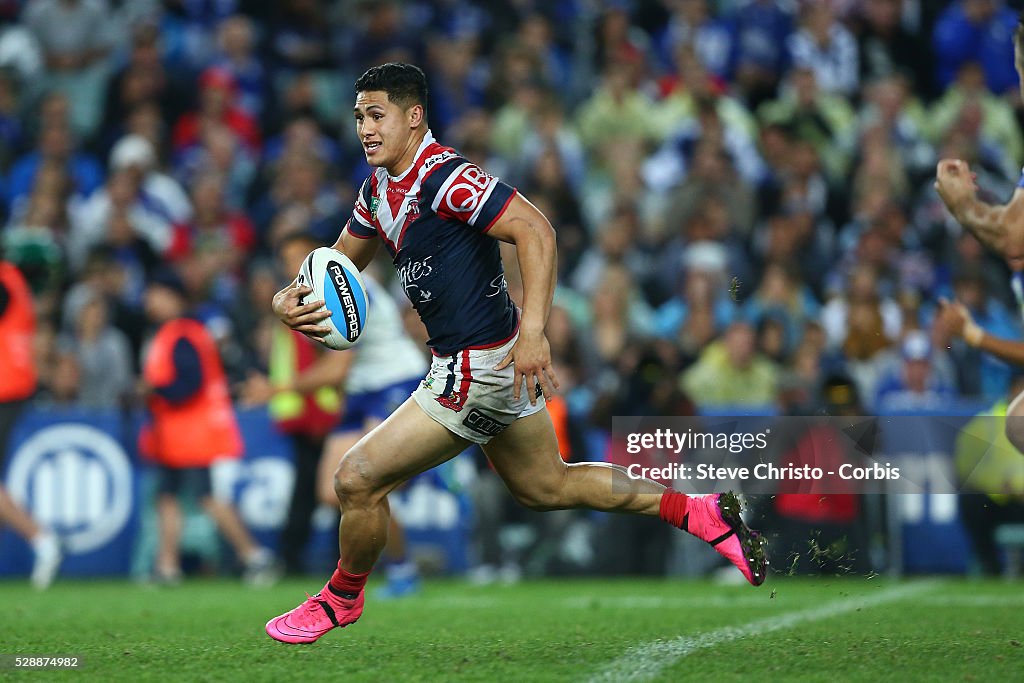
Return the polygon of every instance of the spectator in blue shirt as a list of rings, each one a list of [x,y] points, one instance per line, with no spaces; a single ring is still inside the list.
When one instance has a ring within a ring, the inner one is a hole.
[[[71,130],[68,126],[60,123],[54,123],[43,127],[39,135],[37,148],[20,158],[12,167],[7,188],[7,197],[9,205],[31,193],[37,174],[45,161],[57,162],[66,167],[73,181],[74,188],[86,197],[102,184],[104,180],[102,167],[98,161],[90,155],[76,151]]]
[[[733,52],[730,70],[753,108],[762,100],[772,96],[777,85],[788,66],[787,40],[793,30],[793,18],[782,6],[780,0],[749,0],[739,7],[730,20]]]
[[[955,338],[949,344],[949,353],[955,364],[960,392],[964,396],[981,398],[988,402],[997,401],[1007,394],[1014,370],[1009,364],[993,355],[968,345],[960,338]],[[1019,321],[1003,303],[989,294],[983,270],[976,266],[969,266],[956,273],[953,280],[952,298],[966,305],[977,324],[990,335],[1005,339],[1021,339],[1021,327]]]
[[[984,70],[987,84],[992,93],[1001,94],[1018,87],[1018,81],[1014,66],[1013,36],[1017,22],[1014,12],[1005,6],[1002,0],[961,0],[950,5],[937,21],[933,33],[933,46],[936,59],[936,77],[940,87],[945,88],[953,81],[957,72],[966,62],[977,61]]]

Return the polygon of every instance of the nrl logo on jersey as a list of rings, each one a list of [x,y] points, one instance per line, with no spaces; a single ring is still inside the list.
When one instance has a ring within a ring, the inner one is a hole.
[[[372,196],[370,204],[370,209],[371,219],[376,220],[377,216],[378,209],[380,205],[380,198],[376,196]]]

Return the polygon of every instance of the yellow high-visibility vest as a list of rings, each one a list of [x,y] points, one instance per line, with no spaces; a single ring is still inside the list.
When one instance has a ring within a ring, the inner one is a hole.
[[[276,386],[287,384],[296,376],[298,369],[297,339],[290,330],[280,325],[274,325],[272,335],[269,364],[269,377],[272,384]],[[275,394],[269,402],[268,408],[271,418],[278,422],[297,418],[302,414],[305,402],[303,395],[295,391],[286,391]],[[313,392],[313,400],[320,409],[328,413],[340,412],[341,400],[338,391],[332,387],[323,387]]]

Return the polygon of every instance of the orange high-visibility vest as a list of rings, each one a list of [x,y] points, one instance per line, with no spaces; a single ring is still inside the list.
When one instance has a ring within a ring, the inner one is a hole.
[[[9,402],[29,398],[36,389],[37,376],[34,359],[33,342],[36,327],[32,296],[28,285],[18,268],[8,262],[0,262],[0,286],[8,292],[9,300],[6,309],[0,317],[0,402]]]
[[[173,363],[173,349],[178,340],[184,338],[194,346],[200,358],[202,381],[200,391],[182,403],[174,404],[152,393],[148,401],[153,420],[148,448],[159,463],[178,468],[207,466],[217,459],[240,456],[244,449],[230,397],[228,384],[215,342],[200,322],[182,317],[165,323],[154,338],[145,359],[143,375],[150,386],[161,387],[172,383],[177,373]]]

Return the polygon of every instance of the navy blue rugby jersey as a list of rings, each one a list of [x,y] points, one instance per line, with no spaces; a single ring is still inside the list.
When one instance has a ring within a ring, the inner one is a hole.
[[[501,345],[514,336],[518,323],[518,310],[508,294],[498,241],[486,234],[509,206],[517,191],[466,160],[455,151],[436,142],[429,131],[418,150],[413,164],[401,176],[391,177],[385,168],[378,168],[364,181],[347,227],[352,236],[366,239],[380,237],[391,254],[402,286],[429,333],[428,343],[435,355],[448,356],[467,348],[485,348]]]

